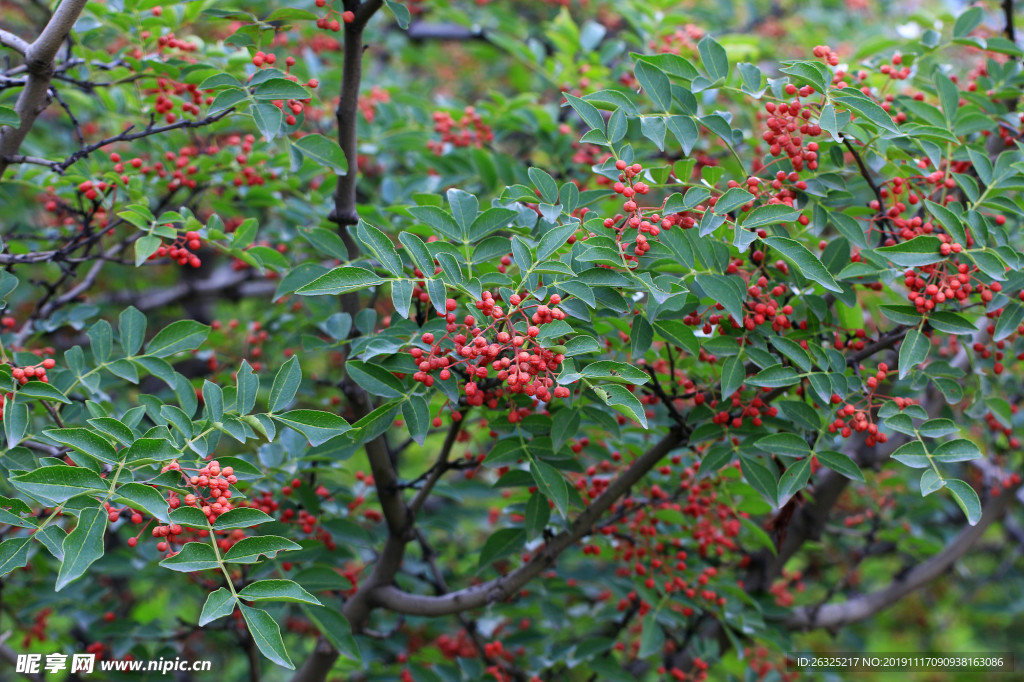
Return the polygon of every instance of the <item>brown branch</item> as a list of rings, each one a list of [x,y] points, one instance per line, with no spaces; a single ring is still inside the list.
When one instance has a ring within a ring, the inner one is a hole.
[[[1003,0],[1002,5],[1004,13],[1005,19],[1004,34],[1009,41],[1016,43],[1014,16],[1014,4],[1013,0]]]
[[[356,185],[358,173],[357,150],[357,132],[358,100],[362,75],[363,31],[369,19],[383,5],[383,0],[367,0],[357,8],[354,22],[345,24],[345,35],[340,100],[335,113],[338,129],[338,142],[347,160],[348,172],[339,177],[335,192],[335,205],[329,217],[345,233],[345,226],[357,224],[359,219],[356,208]]]
[[[397,613],[421,616],[436,616],[453,614],[480,607],[506,599],[515,593],[535,577],[556,563],[558,556],[588,533],[603,513],[609,508],[671,451],[686,444],[690,431],[680,427],[673,427],[669,432],[612,482],[607,489],[580,514],[568,529],[553,537],[547,545],[528,562],[511,573],[489,581],[440,596],[426,596],[407,593],[392,585],[382,586],[376,589],[371,596],[374,604]]]
[[[8,31],[0,29],[0,47],[5,47],[13,50],[24,57],[28,51],[30,46],[29,43],[18,36]]]
[[[885,587],[877,591],[859,596],[842,603],[811,607],[802,607],[794,610],[786,620],[787,627],[794,629],[833,628],[865,619],[886,608],[945,573],[953,564],[965,555],[990,526],[1006,512],[1016,492],[1015,488],[1001,491],[1000,495],[991,499],[984,507],[981,520],[977,525],[964,528],[940,553],[931,557]]]
[[[47,166],[56,173],[63,174],[66,169],[81,159],[87,157],[97,150],[117,142],[131,141],[178,129],[187,129],[203,127],[219,121],[234,111],[233,107],[201,119],[182,119],[174,123],[161,126],[156,126],[153,118],[147,127],[141,131],[133,132],[133,125],[117,135],[111,136],[89,145],[83,147],[63,160],[50,162],[44,159],[14,155],[0,157],[0,168],[7,164],[22,163],[30,163]]]
[[[54,61],[60,48],[85,6],[88,0],[62,0],[60,4],[36,40],[27,46],[24,53],[28,75],[24,86],[15,104],[15,109],[20,119],[20,125],[16,127],[0,127],[0,179],[9,165],[7,157],[15,155],[37,119],[50,103],[50,84],[54,71]]]

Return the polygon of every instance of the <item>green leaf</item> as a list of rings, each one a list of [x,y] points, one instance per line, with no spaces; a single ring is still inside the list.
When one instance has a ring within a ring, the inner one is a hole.
[[[698,355],[700,351],[700,344],[698,339],[691,328],[680,320],[660,320],[653,323],[654,328],[658,334],[671,343],[684,349],[692,355]]]
[[[754,199],[754,195],[739,187],[734,187],[729,189],[717,199],[713,211],[717,214],[723,215],[732,211],[749,202]]]
[[[477,197],[461,189],[453,188],[448,190],[447,196],[455,222],[459,227],[461,231],[461,238],[467,239],[471,225],[475,220],[479,212],[479,203]]]
[[[255,563],[261,555],[271,558],[277,557],[278,552],[300,550],[301,546],[290,540],[283,537],[271,535],[264,535],[252,537],[243,538],[229,548],[223,558],[225,562],[238,563]]]
[[[484,211],[478,215],[469,228],[469,237],[470,241],[476,242],[481,240],[495,231],[507,227],[510,222],[515,219],[518,214],[515,210],[499,207],[492,207]]]
[[[926,469],[922,474],[920,482],[921,493],[923,497],[927,496],[945,486],[945,480],[933,469]]]
[[[222,530],[238,528],[248,528],[275,520],[271,516],[261,510],[248,507],[239,507],[230,510],[220,515],[213,524],[214,530]]]
[[[981,518],[982,514],[982,509],[979,497],[975,491],[970,485],[963,481],[958,479],[945,479],[946,486],[953,495],[955,500],[967,517],[968,523],[972,526],[977,525]]]
[[[875,251],[900,267],[913,267],[935,263],[945,259],[939,252],[941,242],[937,237],[922,235],[914,238],[909,241],[903,242],[890,246],[877,248]]]
[[[104,555],[104,537],[108,520],[108,514],[102,507],[91,507],[81,511],[75,529],[65,537],[63,544],[64,557],[56,579],[55,591],[59,591],[83,575],[90,565]]]
[[[738,322],[743,322],[743,299],[740,286],[733,286],[729,275],[699,274],[694,278],[707,297],[722,305],[728,315]],[[738,277],[734,279],[744,288],[742,281]]]
[[[767,500],[772,504],[776,504],[778,497],[778,483],[773,473],[766,467],[756,462],[745,457],[740,458],[741,471],[745,480]]]
[[[965,439],[956,439],[939,444],[932,453],[932,457],[937,461],[947,463],[970,461],[981,458],[982,454],[978,446],[972,441]]]
[[[215,422],[221,421],[224,413],[224,407],[223,390],[216,384],[208,380],[204,380],[202,391],[203,400],[209,419]]]
[[[961,314],[950,311],[934,311],[929,314],[928,320],[932,327],[939,331],[952,334],[963,335],[976,333],[977,329],[975,323],[971,321]]]
[[[644,429],[649,428],[643,405],[635,395],[624,386],[619,384],[608,384],[603,386],[594,386],[592,390],[608,405],[614,407],[627,416],[632,418],[639,422]]]
[[[247,360],[243,359],[240,368],[236,374],[236,401],[237,409],[240,415],[245,415],[251,412],[254,407],[259,387],[259,377],[253,371],[252,367]]]
[[[498,530],[489,537],[480,551],[478,565],[481,569],[501,559],[517,552],[523,547],[526,538],[525,531],[521,528],[504,528]]]
[[[113,334],[111,325],[105,320],[101,319],[92,325],[88,330],[87,335],[90,340],[90,348],[97,364],[103,363],[109,359],[112,347],[113,339]]]
[[[698,50],[700,54],[702,62],[710,78],[713,83],[718,81],[727,79],[729,75],[729,62],[727,54],[724,48],[710,36],[705,36],[698,44]]]
[[[779,481],[778,502],[780,506],[790,499],[794,494],[805,487],[809,479],[811,468],[810,464],[812,460],[808,457],[792,463],[781,476]]]
[[[960,430],[956,423],[949,419],[942,418],[926,420],[918,429],[921,435],[930,438],[937,438],[959,432]],[[974,444],[967,441],[977,453],[980,457],[980,452]]]
[[[404,268],[401,260],[391,240],[379,229],[362,220],[361,219],[356,228],[356,233],[359,239],[367,246],[383,267],[396,277],[401,277]]]
[[[738,355],[726,357],[723,363],[721,381],[721,396],[723,400],[730,398],[740,387],[744,382],[746,378],[745,366],[742,357]]]
[[[52,385],[41,381],[33,380],[23,385],[18,388],[18,395],[25,397],[30,397],[56,401],[66,404],[72,403],[63,393]]]
[[[665,635],[663,629],[657,621],[657,610],[651,610],[644,618],[642,622],[642,631],[640,645],[637,656],[640,660],[656,654],[661,654],[664,648],[665,642]]]
[[[876,102],[855,88],[845,88],[843,89],[833,89],[830,94],[833,100],[860,114],[864,118],[884,130],[895,133],[899,133],[899,129],[889,114]]]
[[[642,313],[634,316],[630,331],[631,351],[631,357],[635,359],[640,358],[645,354],[652,344],[653,338],[653,328],[644,315]]]
[[[370,271],[362,268],[349,266],[342,266],[332,270],[296,290],[298,295],[330,295],[339,294],[362,290],[372,286],[378,285],[386,281]]]
[[[27,432],[29,424],[29,411],[25,401],[15,394],[13,398],[8,400],[4,406],[3,415],[3,425],[9,448],[14,448],[24,437]]]
[[[929,338],[917,329],[909,329],[901,344],[899,352],[899,379],[904,378],[912,368],[926,361],[931,344]]]
[[[319,631],[342,655],[349,659],[357,662],[361,661],[361,655],[357,644],[351,633],[351,626],[341,613],[339,608],[329,608],[316,606],[302,605],[302,609]]]
[[[395,398],[404,395],[405,389],[400,380],[390,371],[379,365],[353,360],[349,360],[345,365],[345,370],[353,381],[371,394],[387,398]]]
[[[538,459],[533,459],[530,465],[530,472],[537,485],[538,492],[554,502],[556,508],[564,519],[568,519],[568,511],[569,493],[565,479],[559,471],[549,464]]]
[[[528,175],[531,181],[538,190],[543,201],[549,204],[558,204],[558,188],[557,184],[554,180],[547,172],[540,168],[531,166],[528,170]]]
[[[0,126],[5,126],[18,127],[20,124],[20,118],[15,109],[5,106],[0,106]]]
[[[606,379],[614,381],[623,381],[635,384],[644,384],[650,379],[649,374],[627,363],[608,361],[598,361],[588,365],[581,370],[581,375],[585,377]]]
[[[759,227],[764,227],[777,224],[781,222],[789,222],[800,217],[800,211],[790,206],[783,204],[769,204],[765,206],[760,206],[744,216],[741,223],[743,227],[750,229],[755,229]]]
[[[658,111],[668,113],[672,105],[672,97],[671,84],[667,75],[659,68],[645,61],[637,61],[633,69],[638,82],[652,101]]]
[[[766,368],[754,376],[745,381],[753,386],[775,388],[787,386],[795,384],[800,381],[800,377],[793,368],[778,364]]]
[[[284,121],[284,115],[281,109],[270,103],[263,102],[254,104],[250,107],[249,111],[257,128],[267,141],[272,141],[280,134],[282,125]]]
[[[983,18],[983,8],[974,5],[958,16],[954,23],[952,32],[953,38],[963,38],[980,25]]]
[[[829,219],[840,234],[848,239],[851,243],[867,249],[869,245],[866,238],[863,227],[857,219],[839,212],[829,212]]]
[[[272,413],[288,406],[293,400],[300,385],[302,376],[301,369],[297,357],[293,356],[282,365],[275,376],[269,398],[268,411]]]
[[[294,147],[300,150],[303,155],[341,175],[347,174],[348,167],[346,158],[338,143],[319,134],[308,134],[294,142]]]
[[[202,627],[223,617],[229,615],[234,611],[237,602],[235,598],[228,589],[221,587],[209,594],[202,610],[198,623],[199,626]]]
[[[401,3],[396,0],[385,0],[386,5],[395,17],[396,22],[400,28],[404,30],[409,28],[411,16],[410,10]]]
[[[294,670],[294,666],[287,653],[278,625],[272,617],[265,611],[238,604],[253,640],[262,654],[271,661],[290,670]]]
[[[162,244],[162,238],[147,234],[139,238],[134,244],[135,260],[136,267],[143,265],[159,248]]]
[[[597,108],[589,102],[576,97],[568,93],[562,93],[567,102],[590,128],[599,131],[603,135],[605,131],[605,124],[603,116]]]
[[[305,603],[316,605],[322,605],[319,600],[296,583],[290,580],[278,579],[268,579],[256,581],[245,586],[238,594],[239,598],[249,601],[269,600]]]
[[[124,352],[129,357],[135,355],[143,345],[147,323],[146,316],[134,307],[129,307],[120,313],[118,327],[121,345]]]
[[[31,538],[10,538],[0,543],[0,577],[1,577],[12,571],[26,566],[28,562],[28,555]]]
[[[820,260],[803,245],[796,241],[785,237],[769,237],[764,240],[766,245],[777,250],[786,260],[790,261],[803,276],[820,284],[826,289],[840,294],[843,290],[835,281]]]
[[[684,156],[689,156],[694,146],[699,138],[699,129],[692,117],[675,115],[666,118],[666,123],[669,129],[673,134],[682,149]]]
[[[301,409],[291,411],[278,415],[272,415],[274,420],[303,434],[313,446],[319,445],[334,437],[349,431],[352,427],[340,416],[331,413],[315,410]]]
[[[542,494],[539,491],[532,494],[528,501],[526,506],[524,524],[528,539],[539,536],[547,525],[550,518],[550,508],[548,500],[549,498]]]
[[[911,468],[915,468],[919,469],[929,467],[930,463],[927,452],[923,442],[919,440],[914,440],[905,444],[892,453],[892,458]]]
[[[43,502],[61,503],[81,494],[107,490],[110,486],[94,472],[83,467],[75,467],[64,465],[56,465],[37,469],[20,475],[11,477],[9,481],[17,489]]]
[[[310,93],[302,86],[296,82],[283,78],[271,78],[257,85],[253,93],[256,100],[286,100],[290,99],[303,100],[310,98]]]
[[[186,542],[178,553],[159,562],[161,566],[177,572],[191,572],[218,568],[220,564],[211,545],[206,542],[195,541]]]
[[[210,331],[209,327],[193,320],[180,320],[169,325],[155,335],[148,344],[146,354],[160,358],[167,357],[177,352],[193,350],[205,341]]]
[[[423,396],[413,395],[402,405],[402,412],[405,423],[410,435],[421,447],[425,441],[426,436],[431,426],[431,418],[427,401]]]
[[[965,229],[961,220],[954,212],[944,206],[926,199],[924,202],[928,210],[941,224],[954,242],[966,247],[967,239]]]
[[[815,453],[817,460],[825,466],[835,471],[852,480],[863,481],[865,480],[863,473],[854,461],[846,455],[835,451],[823,451]]]
[[[124,455],[125,463],[137,463],[145,461],[163,462],[180,457],[182,452],[169,441],[162,438],[139,438],[133,442]]]
[[[116,496],[122,501],[134,509],[148,513],[163,523],[167,523],[169,506],[167,501],[160,492],[151,486],[140,483],[131,482],[119,486],[116,491]]]
[[[810,447],[804,439],[793,433],[778,433],[767,436],[761,438],[756,441],[756,447],[765,452],[787,457],[801,457],[810,454]]]
[[[1011,300],[1004,308],[996,322],[994,331],[993,340],[998,342],[1005,339],[1017,331],[1018,327],[1024,322],[1024,305],[1016,301]]]

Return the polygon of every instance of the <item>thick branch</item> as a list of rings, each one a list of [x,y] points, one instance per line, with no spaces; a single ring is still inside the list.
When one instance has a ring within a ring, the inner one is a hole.
[[[690,431],[676,426],[639,458],[578,516],[569,529],[558,534],[526,564],[507,575],[441,596],[426,596],[407,593],[394,586],[384,586],[377,589],[371,596],[375,605],[386,608],[394,612],[420,616],[436,616],[454,614],[503,600],[514,594],[531,580],[554,564],[563,552],[587,534],[602,515],[665,456],[671,451],[685,444]]]
[[[345,24],[345,35],[340,99],[336,112],[339,145],[346,157],[348,172],[339,177],[335,192],[335,206],[329,218],[343,230],[345,226],[357,224],[359,218],[356,209],[356,183],[358,174],[357,151],[357,140],[358,102],[362,73],[363,33],[366,23],[383,4],[383,0],[369,0],[359,6],[353,22]]]
[[[945,573],[953,564],[967,553],[973,545],[995,521],[1002,517],[1014,497],[1016,489],[1002,491],[1000,495],[991,499],[984,507],[981,520],[977,525],[964,528],[940,553],[920,564],[881,590],[856,597],[840,604],[830,604],[818,607],[802,607],[793,611],[786,621],[786,625],[793,629],[832,628],[865,619],[897,602],[904,597]]]
[[[9,165],[5,158],[15,155],[40,114],[50,103],[49,88],[54,69],[54,61],[61,45],[84,8],[88,0],[63,0],[39,36],[24,52],[28,74],[26,82],[15,105],[15,110],[20,118],[20,124],[17,128],[11,127],[0,128],[0,179]]]
[[[1014,4],[1013,0],[1003,0],[1002,5],[1004,13],[1005,19],[1004,33],[1007,39],[1016,44],[1016,39],[1014,17]]]
[[[28,42],[22,39],[18,36],[10,32],[4,30],[0,30],[0,46],[9,48],[24,56],[27,52],[30,46]]]

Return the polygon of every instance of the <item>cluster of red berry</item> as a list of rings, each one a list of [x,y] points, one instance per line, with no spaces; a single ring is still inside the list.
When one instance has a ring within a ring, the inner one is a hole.
[[[604,227],[616,231],[616,240],[626,260],[636,261],[650,249],[647,236],[658,237],[662,228],[669,229],[672,224],[671,220],[662,220],[657,212],[645,217],[643,213],[644,209],[637,202],[638,195],[646,195],[651,188],[639,178],[643,170],[640,163],[628,164],[620,158],[614,166],[620,171],[619,180],[613,186],[614,191],[625,198],[622,208],[624,213],[604,220]],[[625,235],[627,230],[636,230],[636,234],[631,239]],[[633,253],[628,253],[628,248],[632,243]]]
[[[509,392],[525,394],[544,402],[570,396],[570,390],[566,387],[553,385],[564,355],[536,341],[542,326],[564,318],[565,313],[556,307],[562,300],[558,294],[551,295],[548,304],[531,298],[529,293],[513,294],[508,301],[510,308],[507,314],[491,292],[485,292],[475,305],[490,322],[482,329],[473,315],[466,315],[460,323],[455,312],[459,304],[453,299],[447,299],[445,312],[439,314],[446,318],[446,334],[440,338],[429,332],[423,334],[420,340],[430,348],[426,351],[416,346],[409,351],[418,367],[413,379],[432,387],[435,371],[441,381],[449,380],[455,371],[463,374],[466,380],[463,390],[467,404],[496,406],[503,393],[498,387],[481,385],[493,373],[498,382],[503,382]],[[516,329],[517,324],[526,329]]]
[[[355,19],[355,13],[347,10],[340,12],[334,9],[332,0],[315,0],[316,7],[321,8],[328,8],[325,15],[317,19],[316,24],[318,28],[335,32],[340,32],[342,27],[342,23],[352,23]],[[338,19],[339,15],[341,20]]]
[[[182,266],[190,266],[196,269],[202,265],[201,260],[194,252],[201,248],[202,242],[199,232],[189,231],[183,235],[179,235],[169,246],[162,245],[148,258],[153,259],[168,257],[175,261]]]
[[[482,118],[472,106],[467,106],[463,111],[463,115],[457,120],[449,113],[445,111],[437,111],[433,112],[434,131],[442,136],[440,140],[431,140],[427,142],[428,149],[437,155],[442,155],[447,145],[458,148],[471,147],[481,148],[495,139],[492,127],[484,123]]]

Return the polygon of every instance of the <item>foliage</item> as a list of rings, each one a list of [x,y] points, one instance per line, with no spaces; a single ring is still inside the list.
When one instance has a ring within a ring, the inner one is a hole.
[[[0,195],[5,205],[0,348],[4,446],[0,461],[0,631],[15,630],[22,651],[92,651],[108,658],[213,657],[226,677],[322,679],[359,673],[366,679],[689,679],[788,676],[785,653],[830,645],[802,631],[848,626],[850,650],[862,644],[856,624],[966,560],[1018,587],[1023,579],[999,538],[1019,536],[1020,392],[1024,306],[1020,50],[999,6],[973,6],[956,18],[924,8],[892,34],[874,7],[680,7],[675,3],[383,3],[62,2],[51,17],[29,3],[5,3],[2,44],[11,57],[0,77]],[[977,587],[945,578],[954,612],[977,630],[963,639],[981,648],[1015,641],[1011,629],[986,638],[959,598]],[[1022,606],[985,595],[977,600],[1011,621]],[[995,549],[971,549],[988,532]]]

